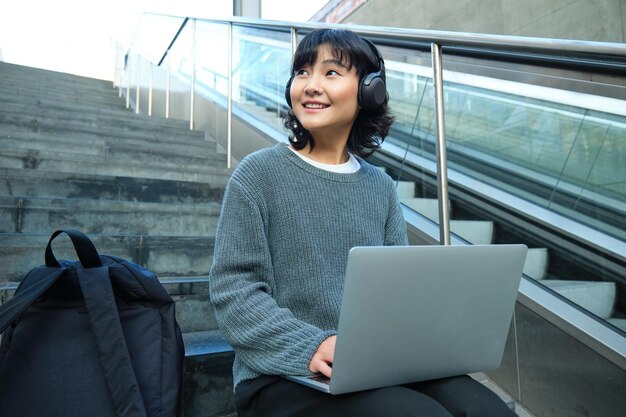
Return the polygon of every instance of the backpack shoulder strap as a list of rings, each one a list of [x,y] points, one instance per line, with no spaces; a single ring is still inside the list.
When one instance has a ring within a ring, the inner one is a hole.
[[[53,283],[66,271],[66,268],[44,268],[40,267],[33,270],[25,279],[28,283],[23,283],[19,291],[0,306],[0,333],[4,332],[8,326],[21,316],[24,312],[29,307],[48,290]]]
[[[54,232],[49,240],[45,252],[45,258],[46,266],[51,267],[60,267],[59,263],[55,257],[52,250],[52,242],[59,234],[63,233],[67,234],[70,238],[77,253],[79,260],[84,268],[97,267],[102,265],[97,251],[91,240],[84,234],[78,230],[70,229],[61,229]]]
[[[77,268],[80,285],[95,341],[98,354],[113,405],[118,417],[147,417],[144,403],[134,371],[121,325],[110,280],[108,266],[92,268]]]

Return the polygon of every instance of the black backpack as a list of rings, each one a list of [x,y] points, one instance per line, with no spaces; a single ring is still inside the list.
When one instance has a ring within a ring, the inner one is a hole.
[[[126,260],[112,256],[100,256],[88,237],[76,230],[59,230],[52,234],[45,252],[45,264],[30,271],[19,285],[14,296],[0,307],[0,333],[4,332],[0,349],[0,417],[174,417],[178,415],[182,388],[184,350],[181,332],[175,319],[175,304],[154,274]],[[80,262],[56,261],[51,248],[52,239],[64,232],[70,236]]]

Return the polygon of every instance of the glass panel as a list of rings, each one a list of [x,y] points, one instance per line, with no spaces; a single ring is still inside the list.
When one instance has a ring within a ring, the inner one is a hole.
[[[228,43],[228,25],[224,23],[217,23],[198,20],[196,24],[196,68],[195,101],[194,116],[196,129],[204,130],[206,134],[217,142],[220,147],[227,148],[227,105],[228,83],[228,62],[229,58]]]
[[[387,86],[389,97],[389,106],[395,120],[386,142],[397,146],[401,157],[408,155],[417,156],[431,162],[435,162],[434,111],[434,98],[432,84],[432,71],[428,65],[431,59],[428,53],[385,47],[378,47],[385,60]],[[435,183],[432,174],[424,170],[409,170],[409,165],[404,162],[396,167],[387,167],[386,172],[396,180],[396,186],[402,203],[419,213],[437,225],[438,221],[438,206],[436,189],[431,186]]]
[[[234,79],[233,94],[233,99],[252,115],[262,120],[270,126],[282,131],[282,125],[281,118],[285,111],[286,105],[284,97],[285,85],[289,77],[291,54],[291,42],[289,33],[243,27],[234,27],[234,54],[233,75]]]
[[[196,28],[196,82],[200,85],[204,86],[217,92],[224,96],[228,95],[228,26],[224,24],[216,24],[202,21],[198,21]]]
[[[165,65],[169,65],[170,71],[170,117],[183,120],[189,120],[190,111],[191,78],[193,66],[193,29],[189,21],[180,33],[176,41],[172,46],[166,58]]]

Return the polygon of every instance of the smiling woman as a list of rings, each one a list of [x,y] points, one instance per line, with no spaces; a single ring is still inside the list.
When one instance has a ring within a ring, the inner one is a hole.
[[[498,397],[477,381],[465,376],[402,386],[395,386],[334,396],[304,386],[282,377],[297,375],[332,377],[336,335],[348,254],[351,248],[358,246],[408,245],[407,232],[393,179],[362,159],[377,149],[386,136],[392,119],[388,113],[383,60],[374,45],[348,30],[320,29],[307,34],[300,43],[293,58],[292,75],[285,89],[285,97],[291,109],[285,119],[286,126],[291,129],[290,146],[284,143],[250,154],[241,161],[228,183],[216,237],[213,263],[210,274],[210,295],[219,324],[235,351],[233,370],[237,414],[242,417],[348,416],[375,417],[386,415],[449,417],[453,415],[506,417],[515,415]]]

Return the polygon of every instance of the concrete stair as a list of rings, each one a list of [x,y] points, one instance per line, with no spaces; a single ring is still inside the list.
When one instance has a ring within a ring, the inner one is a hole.
[[[137,202],[75,199],[7,197],[0,196],[0,233],[35,233],[39,231],[53,229],[60,224],[70,224],[88,234],[125,234],[130,229],[133,234],[183,236],[212,236],[215,230],[220,211],[220,202],[199,204],[193,203],[180,203],[174,204],[154,202]]]
[[[208,203],[221,201],[226,183],[228,179],[228,174],[216,174],[212,182],[184,181],[177,181],[138,177],[86,174],[88,173],[68,173],[38,169],[0,168],[0,195],[18,197],[79,198],[95,200],[102,199],[106,200],[148,202],[175,203]]]
[[[161,278],[206,276],[210,268],[214,243],[214,237],[194,236],[156,236],[136,234],[115,235],[91,234],[90,238],[100,253],[118,256],[127,259],[152,271]],[[50,233],[4,233],[0,234],[0,263],[3,267],[2,283],[15,282],[20,281],[30,269],[44,263],[43,253],[50,237]],[[69,240],[60,239],[53,244],[54,253],[61,259],[76,259],[76,254]]]
[[[219,152],[215,141],[201,132],[188,130],[188,122],[148,117],[131,112],[109,82],[14,65],[0,62],[0,262],[4,273],[0,278],[0,303],[12,295],[17,284],[30,269],[44,263],[44,250],[52,231],[61,228],[76,228],[88,234],[101,254],[116,255],[132,261],[156,273],[177,304],[177,317],[186,341],[185,386],[185,416],[227,416],[233,414],[231,365],[232,351],[219,331],[208,295],[208,274],[212,259],[215,230],[225,186],[231,173],[226,167],[225,155]],[[53,244],[55,255],[61,259],[77,259],[69,239],[58,238]]]

